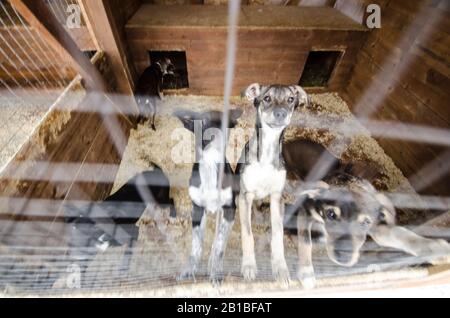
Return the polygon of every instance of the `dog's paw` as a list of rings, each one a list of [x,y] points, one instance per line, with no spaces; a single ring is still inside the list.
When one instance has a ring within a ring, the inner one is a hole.
[[[302,286],[306,289],[311,289],[315,288],[316,284],[316,281],[314,273],[313,267],[305,267],[298,270],[297,275],[298,280],[301,282]]]
[[[300,280],[301,283],[305,290],[306,289],[314,289],[316,285],[316,280],[314,276],[310,277],[307,277]]]
[[[241,273],[246,281],[251,281],[255,279],[256,277],[257,269],[256,264],[244,264],[246,265],[242,265]]]
[[[285,261],[278,261],[280,262],[276,262],[272,263],[272,271],[274,279],[284,285],[288,285],[290,280],[290,276],[289,271],[287,265]]]
[[[192,280],[196,280],[195,276],[196,272],[195,266],[189,265],[185,267],[180,274],[176,277],[177,281]]]
[[[208,263],[208,268],[210,281],[214,286],[218,286],[219,285],[223,282],[224,278],[223,263],[223,258],[220,256],[224,254],[216,251],[212,251]]]
[[[450,244],[446,241],[442,239],[437,239],[435,240],[429,240],[427,245],[426,243],[421,249],[420,254],[428,256],[445,256],[449,254],[450,254]]]
[[[442,239],[438,239],[437,241],[436,239],[436,245],[438,245],[440,249],[441,249],[443,253],[448,254],[446,253],[450,253],[450,245],[446,240]]]
[[[446,241],[442,239],[437,239],[439,240],[435,240],[429,245],[429,249],[427,252],[431,257],[430,262],[431,264],[436,265],[445,264],[449,262],[450,260],[450,244]]]
[[[212,285],[216,287],[220,286],[223,283],[224,279],[224,274],[221,270],[220,272],[215,271],[210,273],[210,278],[209,278]]]

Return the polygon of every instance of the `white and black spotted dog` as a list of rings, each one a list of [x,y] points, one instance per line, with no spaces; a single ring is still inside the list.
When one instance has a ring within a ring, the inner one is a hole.
[[[225,159],[224,168],[224,175],[222,184],[219,188],[219,168],[224,159],[221,154],[222,133],[221,128],[222,112],[214,111],[199,113],[188,111],[178,111],[173,114],[181,120],[185,128],[193,132],[196,139],[195,143],[196,157],[189,185],[189,195],[193,203],[192,220],[192,247],[188,263],[177,279],[184,279],[195,278],[201,258],[203,249],[203,238],[206,220],[205,212],[217,214],[216,232],[208,264],[210,280],[214,283],[220,283],[223,279],[223,260],[227,242],[234,222],[236,206],[235,201],[239,185],[229,163]],[[233,128],[242,114],[242,110],[231,110],[228,128]],[[197,132],[196,125],[200,128]],[[201,136],[196,135],[201,132]]]
[[[308,96],[300,86],[274,85],[263,86],[257,83],[249,85],[245,92],[245,96],[252,101],[256,109],[255,133],[246,146],[238,166],[240,178],[239,208],[241,227],[242,250],[243,254],[241,271],[246,281],[255,279],[257,271],[251,222],[251,216],[253,201],[270,197],[271,228],[272,232],[271,245],[271,261],[274,278],[286,284],[289,280],[289,273],[284,255],[283,232],[283,224],[284,204],[281,199],[286,179],[286,172],[281,154],[282,148],[283,132],[290,123],[293,112],[300,105],[306,105],[310,102]]]

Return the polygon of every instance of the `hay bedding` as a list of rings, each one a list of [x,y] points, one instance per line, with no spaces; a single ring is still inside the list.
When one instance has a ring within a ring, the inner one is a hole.
[[[137,288],[152,288],[154,295],[163,295],[171,289],[174,297],[177,291],[167,287],[182,285],[182,295],[197,295],[200,290],[210,290],[203,285],[207,284],[207,262],[214,234],[215,218],[208,215],[205,237],[203,257],[196,284],[189,282],[180,283],[174,280],[189,257],[191,241],[191,224],[190,220],[191,202],[187,193],[187,188],[193,162],[184,163],[181,159],[194,155],[193,134],[185,129],[179,120],[169,115],[172,111],[180,108],[197,111],[222,110],[222,99],[218,97],[188,96],[166,96],[164,102],[164,109],[156,120],[157,131],[151,130],[149,126],[144,124],[131,131],[129,141],[120,166],[112,192],[114,192],[136,173],[150,169],[156,164],[167,174],[171,183],[171,193],[177,209],[177,218],[170,218],[168,210],[164,210],[154,207],[148,207],[139,223],[139,240],[133,255],[130,272],[126,278],[117,271],[120,257],[124,253],[124,248],[111,248],[107,252],[98,254],[89,267],[84,279],[89,282],[89,289],[104,290],[136,291]],[[286,130],[285,141],[300,138],[307,138],[323,144],[333,153],[339,153],[339,146],[348,141],[350,145],[341,157],[345,161],[354,158],[376,164],[382,171],[381,177],[375,180],[375,185],[381,189],[393,190],[400,187],[407,192],[414,192],[397,167],[365,129],[358,125],[345,103],[336,93],[312,94],[312,106],[308,109],[298,109],[293,118],[293,124]],[[256,291],[262,288],[280,288],[276,283],[271,282],[270,247],[270,217],[267,212],[255,211],[253,218],[253,224],[258,271],[258,282],[249,285],[243,283],[240,274],[241,251],[239,218],[238,214],[228,243],[224,266],[227,283],[213,293],[229,293],[238,289]],[[317,277],[328,277],[328,283],[317,283],[332,285],[334,276],[362,273],[373,270],[373,264],[378,264],[377,269],[403,268],[406,263],[414,264],[415,259],[393,251],[382,251],[369,242],[365,247],[367,251],[356,266],[350,269],[334,265],[328,258],[324,249],[318,243],[314,247],[314,260]],[[237,162],[243,147],[253,133],[255,114],[254,107],[247,101],[234,97],[231,101],[232,108],[240,108],[244,110],[236,128],[231,131],[227,151],[227,158],[232,164]],[[360,128],[360,133],[351,137],[329,130],[294,126],[296,122],[308,115],[326,115],[326,127],[333,127],[337,123]],[[297,265],[296,236],[285,235],[285,255],[293,279]],[[172,151],[182,137],[191,141],[192,147],[172,156]],[[55,283],[53,291],[58,293],[64,286],[65,274]],[[238,129],[243,129],[245,138],[237,134]],[[329,147],[334,140],[337,148]],[[297,288],[297,282],[290,287]]]
[[[47,94],[38,95],[33,92],[27,92],[23,94],[33,94],[28,97],[28,95],[19,98],[1,90],[0,93],[0,172],[9,161],[20,148],[25,141],[29,138],[33,130],[39,123],[51,105],[56,99],[61,92],[57,90],[52,91]]]
[[[191,203],[187,193],[187,187],[193,163],[173,162],[172,157],[172,150],[177,144],[179,135],[190,138],[192,143],[191,151],[183,154],[193,156],[193,134],[185,129],[179,120],[168,115],[175,109],[179,108],[196,111],[222,110],[222,99],[218,97],[186,96],[166,96],[162,115],[157,117],[156,124],[157,130],[153,131],[145,124],[132,131],[112,192],[116,190],[136,173],[151,168],[155,164],[162,168],[169,177],[172,187],[172,193],[178,214],[177,218],[170,218],[167,211],[151,208],[147,209],[139,223],[140,233],[138,245],[132,260],[131,271],[135,277],[142,277],[142,284],[149,283],[153,286],[166,286],[177,283],[174,279],[188,258],[190,252],[191,238],[190,213]],[[287,129],[285,136],[286,141],[298,138],[307,138],[318,142],[328,147],[332,142],[337,140],[337,147],[328,149],[337,155],[339,146],[346,142],[350,145],[341,157],[345,162],[352,158],[374,163],[381,169],[381,177],[374,181],[378,188],[390,190],[400,187],[406,192],[414,192],[400,171],[366,130],[357,123],[345,103],[336,93],[312,94],[312,106],[308,109],[301,109],[296,112],[293,119],[294,124],[307,114],[312,115],[326,115],[328,128],[338,124],[357,126],[362,132],[352,137],[323,129],[305,128],[292,125]],[[268,213],[256,211],[253,219],[255,244],[260,280],[271,280],[270,252],[270,222]],[[244,129],[245,137],[238,136],[236,129],[231,130],[227,152],[227,158],[232,164],[237,162],[243,147],[253,133],[255,111],[251,104],[239,98],[233,98],[231,102],[232,108],[242,108],[244,112],[236,128]],[[352,270],[336,266],[329,261],[323,249],[316,247],[314,253],[316,260],[317,275],[322,277],[348,273],[366,272],[368,265],[381,259],[387,260],[401,256],[392,252],[384,253],[367,253]],[[238,213],[229,241],[225,259],[225,269],[228,281],[240,282],[239,275],[241,251]],[[207,270],[206,265],[214,234],[215,218],[208,216],[205,238],[203,259],[198,279],[206,279]],[[286,256],[293,278],[297,261],[296,237],[285,235]],[[374,245],[367,244],[367,250],[377,249]]]

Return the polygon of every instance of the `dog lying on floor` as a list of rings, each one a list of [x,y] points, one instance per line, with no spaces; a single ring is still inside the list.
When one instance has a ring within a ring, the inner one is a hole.
[[[160,167],[155,166],[153,170],[138,173],[115,192],[102,201],[79,205],[67,204],[64,208],[66,223],[70,223],[69,250],[69,258],[82,265],[82,273],[86,270],[91,260],[100,252],[106,251],[109,247],[120,246],[127,246],[124,257],[119,269],[124,272],[128,271],[134,245],[138,239],[139,230],[136,222],[140,219],[148,204],[155,204],[162,208],[170,208],[170,216],[175,217],[176,213],[173,199],[170,196],[170,185],[168,179]]]
[[[312,288],[316,285],[312,259],[312,245],[311,234],[312,228],[318,229],[324,234],[326,249],[328,256],[334,263],[344,266],[352,266],[357,263],[360,255],[360,250],[369,235],[378,245],[397,249],[416,256],[444,256],[450,254],[450,245],[444,240],[429,239],[418,235],[404,227],[396,226],[396,212],[394,206],[388,197],[378,192],[369,181],[359,176],[352,175],[346,172],[342,164],[336,159],[336,164],[327,176],[310,188],[300,192],[297,198],[297,204],[301,203],[298,208],[290,205],[286,206],[286,215],[297,215],[298,251],[298,265],[297,276],[305,288]],[[302,154],[307,153],[311,156],[318,156],[328,151],[322,146],[304,143]],[[295,153],[299,153],[299,148],[297,144],[295,150],[288,147],[284,148],[291,161],[295,158]],[[308,171],[318,159],[318,157],[305,162],[302,167],[303,171]],[[316,151],[321,147],[322,151]]]

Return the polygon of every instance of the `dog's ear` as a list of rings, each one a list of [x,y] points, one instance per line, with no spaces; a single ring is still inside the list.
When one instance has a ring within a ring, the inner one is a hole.
[[[323,191],[323,189],[319,188],[315,188],[317,189],[311,189],[305,190],[300,193],[300,196],[303,196],[307,198],[314,199],[320,196],[320,195]]]
[[[259,83],[252,83],[254,84],[250,84],[245,90],[243,94],[249,101],[252,101],[260,95],[261,91],[261,87]]]
[[[182,123],[184,127],[192,132],[194,132],[194,124],[195,120],[200,120],[202,119],[199,113],[194,112],[185,110],[178,110],[172,113],[172,115],[178,118]]]
[[[304,191],[300,192],[300,197],[303,197],[303,208],[310,213],[315,220],[320,223],[323,223],[324,221],[320,211],[319,206],[322,204],[321,197],[329,188],[328,184],[320,180],[314,187],[310,187]]]
[[[303,196],[305,196],[307,198],[314,199],[318,197],[322,194],[327,190],[329,189],[329,185],[325,182],[323,181],[319,181],[314,184],[314,186],[310,186],[305,190],[304,190],[298,195]]]
[[[298,85],[294,85],[293,87],[294,89],[297,93],[299,100],[299,105],[302,105],[308,108],[311,103],[311,101],[309,95],[304,91],[302,87]]]
[[[392,225],[395,224],[395,216],[396,218],[395,208],[393,204],[389,198],[383,194],[378,192],[375,196],[377,200],[380,204],[381,205],[379,219],[380,220],[388,224],[388,225]]]
[[[232,128],[236,126],[237,125],[237,121],[240,117],[242,115],[243,111],[242,109],[231,109],[229,115],[229,127],[227,128]]]

